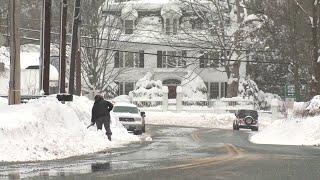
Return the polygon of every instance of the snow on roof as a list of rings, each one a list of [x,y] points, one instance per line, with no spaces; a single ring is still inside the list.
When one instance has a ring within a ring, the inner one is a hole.
[[[126,95],[121,95],[119,96],[118,96],[113,99],[112,100],[112,101],[117,103],[118,102],[126,102],[130,103],[132,100],[132,98],[130,96]]]
[[[113,105],[116,106],[121,106],[134,107],[138,107],[136,105],[128,102],[117,102]]]
[[[131,4],[128,4],[124,6],[121,11],[121,19],[126,20],[134,20],[138,18],[138,13],[133,7]]]
[[[182,12],[179,5],[178,5],[174,3],[168,3],[164,5],[163,6],[161,10],[161,16],[166,17],[170,17],[174,16],[174,17],[178,16],[178,17],[182,16]]]

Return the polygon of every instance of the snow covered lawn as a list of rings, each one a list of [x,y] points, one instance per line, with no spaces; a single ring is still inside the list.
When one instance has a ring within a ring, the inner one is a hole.
[[[303,118],[305,119],[300,118],[296,118],[284,120],[278,120],[274,122],[269,126],[254,134],[250,137],[250,141],[254,143],[261,144],[270,144],[293,145],[316,145],[320,144],[320,116],[314,116],[316,117]]]
[[[112,142],[108,141],[104,131],[97,131],[95,126],[88,129],[86,128],[90,124],[91,110],[93,102],[84,97],[74,97],[74,101],[63,104],[56,100],[55,96],[51,96],[45,98],[37,99],[25,104],[9,106],[1,98],[0,109],[0,161],[27,161],[48,160],[64,158],[102,151],[111,148],[118,147],[133,141],[140,141],[138,137],[128,133],[126,129],[121,125],[119,121],[112,118],[111,129],[113,133]]]

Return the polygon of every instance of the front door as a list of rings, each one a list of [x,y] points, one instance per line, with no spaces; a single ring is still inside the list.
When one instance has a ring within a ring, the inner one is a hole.
[[[169,90],[168,95],[168,99],[176,99],[176,86],[168,86],[168,92]]]

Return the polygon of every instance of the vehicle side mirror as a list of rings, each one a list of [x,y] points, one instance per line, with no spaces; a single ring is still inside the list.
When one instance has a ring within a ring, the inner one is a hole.
[[[146,117],[145,112],[140,112],[140,114],[142,117]]]

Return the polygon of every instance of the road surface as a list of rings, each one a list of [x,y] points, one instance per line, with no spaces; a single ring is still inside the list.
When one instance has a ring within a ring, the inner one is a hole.
[[[86,179],[143,179],[147,180],[152,179],[216,179],[227,180],[231,179],[244,180],[279,180],[291,179],[304,180],[316,180],[320,179],[320,148],[311,146],[289,146],[261,145],[253,144],[248,141],[248,137],[253,132],[245,130],[241,131],[182,127],[164,126],[148,126],[147,131],[153,140],[130,144],[128,147],[109,150],[94,154],[62,160],[39,162],[13,163],[0,163],[0,179],[16,179],[25,177],[35,179],[75,179],[79,180]]]

